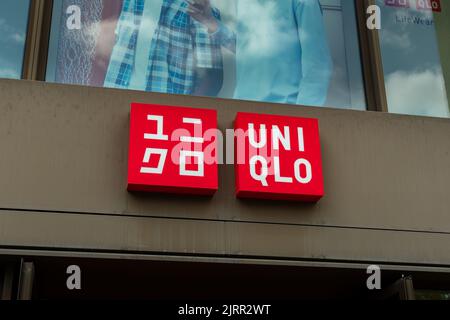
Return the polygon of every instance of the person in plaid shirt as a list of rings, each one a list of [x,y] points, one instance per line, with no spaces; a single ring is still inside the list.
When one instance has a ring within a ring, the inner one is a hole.
[[[116,42],[111,55],[107,73],[104,82],[105,87],[128,89],[136,89],[154,92],[185,94],[216,95],[220,89],[223,79],[223,66],[221,45],[210,36],[207,27],[189,16],[194,4],[181,0],[124,0],[116,31]],[[143,28],[144,23],[150,19],[145,15],[150,15],[155,12],[157,7],[161,8],[159,17],[155,17],[155,22],[159,18],[157,25],[153,27],[154,33],[149,35],[147,30],[153,30],[150,26]],[[213,14],[216,19],[220,19],[220,14],[217,9],[211,8]],[[148,46],[148,51],[138,48]],[[140,72],[142,80],[137,81]],[[149,43],[142,46],[142,42]]]

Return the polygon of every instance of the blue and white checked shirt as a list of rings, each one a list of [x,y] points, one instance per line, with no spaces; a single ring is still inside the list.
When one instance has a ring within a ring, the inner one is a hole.
[[[162,7],[160,19],[152,40],[148,66],[136,66],[147,68],[146,80],[146,91],[180,94],[192,94],[195,87],[195,68],[223,69],[221,45],[210,36],[206,27],[193,19],[186,13],[187,3],[182,0],[164,0]],[[104,84],[105,87],[129,89],[135,61],[136,47],[140,25],[143,14],[145,1],[153,0],[124,0],[122,10],[116,30],[116,43],[112,52]],[[216,9],[212,10],[217,19],[220,19],[220,12]]]

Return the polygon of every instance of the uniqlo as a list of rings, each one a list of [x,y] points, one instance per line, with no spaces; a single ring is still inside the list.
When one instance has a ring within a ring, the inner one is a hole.
[[[316,202],[324,195],[321,154],[318,120],[314,119],[282,116],[242,113],[238,113],[235,122],[235,153],[236,191],[238,197],[247,198],[254,198]]]
[[[128,169],[128,191],[163,192],[185,194],[212,195],[218,190],[217,137],[217,112],[213,110],[132,103],[131,107],[130,120],[130,131]]]
[[[440,0],[416,0],[416,6],[418,10],[431,10],[435,12],[441,12],[442,10]]]
[[[405,8],[410,8],[410,0],[385,0],[385,5],[388,6],[398,7]]]

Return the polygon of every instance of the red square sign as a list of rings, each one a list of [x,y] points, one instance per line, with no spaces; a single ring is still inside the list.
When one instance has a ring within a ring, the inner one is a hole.
[[[131,107],[130,122],[130,134],[128,172],[128,191],[163,192],[186,194],[211,195],[218,190],[217,137],[217,111],[211,110],[132,103]]]
[[[247,198],[254,198],[315,202],[324,196],[321,154],[318,120],[314,119],[280,116],[243,113],[238,113],[235,122],[235,151],[236,191],[238,197]]]

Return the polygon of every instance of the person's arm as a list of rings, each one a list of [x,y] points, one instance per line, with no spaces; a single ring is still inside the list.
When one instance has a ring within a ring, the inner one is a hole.
[[[298,28],[299,39],[302,51],[302,78],[300,83],[299,94],[297,101],[298,105],[319,106],[323,106],[327,98],[329,85],[332,73],[333,65],[328,45],[327,37],[323,21],[323,14],[318,0],[297,0],[296,13]]]
[[[232,52],[236,54],[236,34],[232,31],[221,21],[220,16],[214,13],[219,11],[211,7],[210,0],[186,0],[189,4],[187,11],[191,17],[203,25],[207,29],[210,36],[213,40]]]
[[[211,37],[222,46],[230,51],[235,54],[236,54],[236,34],[227,27],[222,21],[218,21],[218,27],[216,31],[210,34]]]

